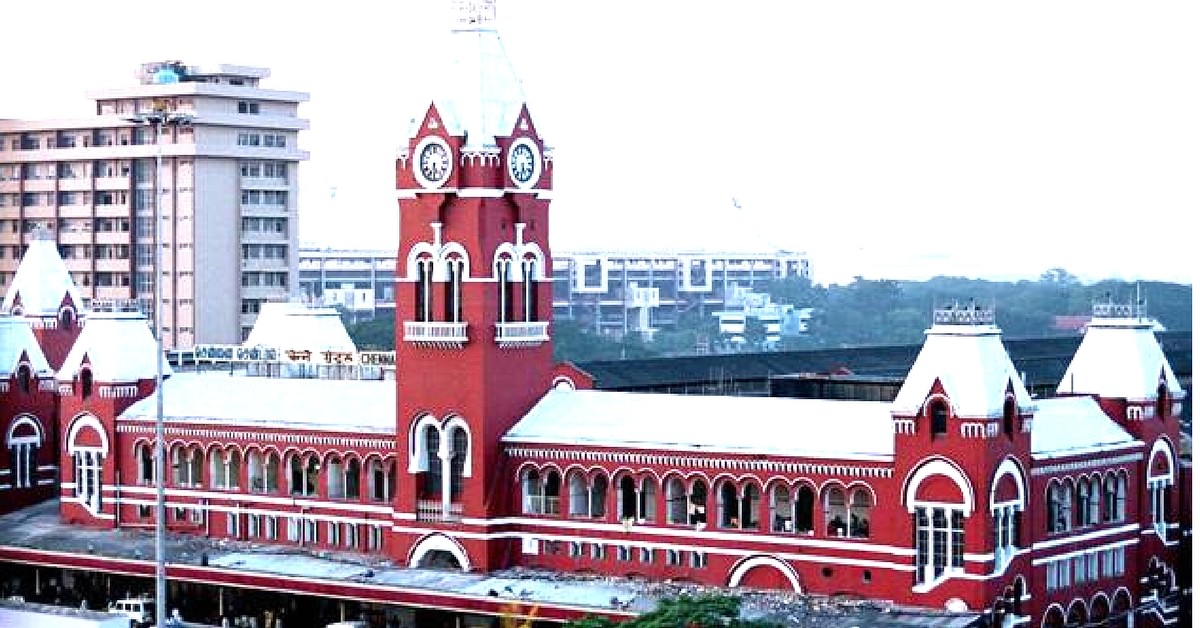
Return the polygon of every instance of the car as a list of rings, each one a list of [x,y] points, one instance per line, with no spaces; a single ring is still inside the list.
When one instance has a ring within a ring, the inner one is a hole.
[[[131,627],[139,628],[153,624],[155,620],[155,603],[153,599],[147,598],[127,598],[112,602],[109,606],[108,612],[114,614],[124,614],[129,618]]]

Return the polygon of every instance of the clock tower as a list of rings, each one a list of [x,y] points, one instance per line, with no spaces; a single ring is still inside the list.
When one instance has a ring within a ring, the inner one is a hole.
[[[397,333],[397,441],[400,457],[392,554],[406,557],[410,566],[456,566],[468,571],[497,569],[517,551],[492,521],[506,512],[511,478],[505,476],[500,438],[552,385],[553,372],[550,322],[552,293],[549,239],[549,208],[553,163],[523,97],[521,85],[508,61],[496,27],[495,1],[453,1],[442,87],[414,123],[395,164],[401,225],[396,270]]]

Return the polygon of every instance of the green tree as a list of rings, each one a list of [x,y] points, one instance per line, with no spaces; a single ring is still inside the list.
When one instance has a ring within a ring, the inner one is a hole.
[[[741,599],[733,596],[713,594],[697,595],[661,599],[654,610],[624,622],[616,622],[610,619],[594,616],[566,624],[567,628],[672,628],[781,628],[781,624],[765,621],[740,619]]]

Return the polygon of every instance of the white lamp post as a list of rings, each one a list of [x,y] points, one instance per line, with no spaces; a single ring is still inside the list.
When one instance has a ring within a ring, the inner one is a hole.
[[[166,191],[162,184],[162,133],[164,125],[183,126],[191,124],[193,116],[172,111],[156,102],[154,111],[141,113],[126,119],[137,124],[148,125],[153,129],[156,149],[155,194],[153,216],[155,221],[154,238],[154,295],[153,318],[157,354],[156,359],[155,393],[156,401],[154,475],[156,491],[155,528],[155,626],[165,626],[166,612],[165,524],[165,451],[163,385],[165,359],[162,328],[162,248],[163,196]]]

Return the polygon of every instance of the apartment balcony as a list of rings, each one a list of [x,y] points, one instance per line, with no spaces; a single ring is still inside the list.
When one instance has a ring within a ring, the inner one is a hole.
[[[95,262],[95,270],[98,272],[129,272],[131,268],[130,260],[126,259],[97,259]]]
[[[112,176],[110,177],[95,177],[94,184],[96,190],[127,190],[131,189],[130,176]]]
[[[549,322],[529,322],[495,323],[495,342],[501,348],[517,348],[538,346],[550,340],[548,333]]]
[[[131,206],[127,203],[113,203],[111,204],[99,204],[95,205],[94,213],[96,217],[127,217],[131,215]]]
[[[28,179],[24,181],[24,192],[46,192],[55,191],[57,186],[57,180],[53,178],[47,179]]]
[[[95,244],[126,245],[130,243],[130,233],[123,231],[99,231],[94,232]]]
[[[439,500],[419,500],[417,507],[417,520],[420,522],[459,522],[462,518],[462,503],[450,503],[448,512],[443,511],[443,503]]]
[[[86,244],[93,244],[93,233],[90,231],[70,231],[64,230],[59,232],[59,244],[66,244],[77,245]]]
[[[241,188],[251,190],[286,190],[290,189],[290,185],[286,177],[241,177]]]
[[[432,322],[404,321],[404,340],[418,345],[448,349],[462,349],[468,341],[467,330],[467,322]]]
[[[56,219],[58,216],[56,206],[38,205],[40,206],[28,206],[24,208],[24,217],[27,219]]]
[[[59,187],[57,188],[61,191],[90,191],[92,188],[92,181],[90,177],[78,177],[74,178],[62,178],[58,179]]]
[[[21,189],[21,182],[18,180],[6,180],[0,180],[0,193],[10,193],[19,192]]]

